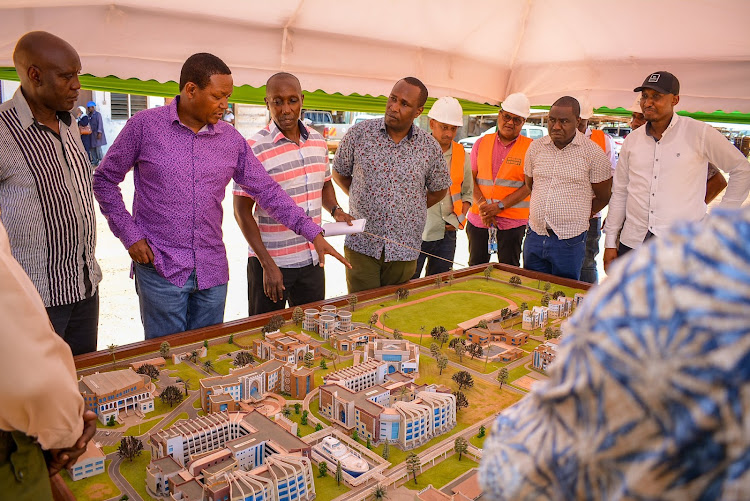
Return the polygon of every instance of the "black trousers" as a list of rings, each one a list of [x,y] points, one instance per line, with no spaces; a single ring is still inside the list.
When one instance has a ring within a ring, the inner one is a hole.
[[[498,262],[515,266],[520,266],[520,258],[522,245],[526,230],[526,225],[510,229],[497,231],[498,258]],[[467,221],[466,229],[469,245],[469,266],[472,266],[485,263],[489,263],[490,257],[488,250],[488,245],[489,233],[488,229],[476,227]]]
[[[54,329],[69,345],[74,356],[85,353],[96,351],[97,347],[99,311],[99,296],[98,289],[92,297],[74,303],[46,308],[50,320]]]
[[[248,289],[248,303],[250,316],[284,309],[287,302],[292,307],[325,299],[325,276],[323,268],[313,264],[300,268],[281,268],[285,290],[284,299],[274,303],[265,295],[263,285],[263,269],[257,257],[249,257],[247,267]]]

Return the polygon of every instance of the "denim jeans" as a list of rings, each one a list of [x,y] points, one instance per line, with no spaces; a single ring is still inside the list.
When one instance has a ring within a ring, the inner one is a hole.
[[[524,268],[565,278],[579,280],[585,252],[587,230],[579,235],[568,239],[559,239],[552,231],[548,230],[549,236],[542,236],[537,234],[529,228],[525,239],[523,252],[524,258]]]
[[[601,233],[601,217],[591,218],[586,240],[586,250],[580,276],[581,281],[593,284],[598,283],[598,277],[597,264],[595,259],[599,251],[599,244]]]
[[[425,261],[427,262],[426,276],[447,272],[452,269],[452,262],[455,256],[456,242],[456,230],[446,230],[443,238],[435,241],[422,241],[421,248],[421,252],[417,260],[416,271],[412,279],[418,278],[421,274]],[[428,253],[449,260],[438,259],[434,257],[428,256],[424,253]]]
[[[216,324],[223,322],[227,290],[227,284],[221,285],[199,291],[195,270],[191,274],[183,287],[177,287],[164,278],[160,276],[152,264],[145,265],[135,263],[135,285],[139,299],[140,311],[146,339],[150,339]]]

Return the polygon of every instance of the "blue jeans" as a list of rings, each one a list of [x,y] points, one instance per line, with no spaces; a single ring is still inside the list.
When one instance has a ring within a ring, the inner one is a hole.
[[[568,239],[559,239],[552,231],[548,230],[549,236],[542,236],[537,234],[529,228],[525,239],[523,252],[524,258],[524,268],[565,278],[579,280],[583,261],[585,254],[587,230],[579,235]]]
[[[422,241],[421,248],[421,252],[418,257],[416,271],[412,279],[420,278],[421,273],[426,260],[427,264],[426,276],[447,272],[452,269],[452,262],[455,256],[456,242],[456,230],[446,230],[443,238],[435,241]],[[447,261],[426,255],[425,252],[449,260]]]
[[[598,277],[597,264],[595,259],[599,251],[599,244],[601,233],[601,217],[591,218],[586,240],[586,249],[585,256],[580,275],[580,280],[589,283],[594,284],[598,283]]]
[[[191,274],[183,287],[177,287],[164,278],[160,276],[152,264],[145,265],[135,263],[135,285],[139,299],[140,311],[146,339],[150,339],[216,324],[223,322],[227,288],[225,284],[202,290],[198,289],[195,269]]]

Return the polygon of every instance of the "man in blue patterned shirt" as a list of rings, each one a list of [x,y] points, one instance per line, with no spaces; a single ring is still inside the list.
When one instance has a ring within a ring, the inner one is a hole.
[[[525,399],[499,416],[485,448],[480,475],[490,499],[747,499],[750,494],[750,267],[750,208],[732,212],[717,212],[703,223],[679,226],[618,261],[609,279],[592,291],[572,319],[550,371],[550,381],[535,388]]]

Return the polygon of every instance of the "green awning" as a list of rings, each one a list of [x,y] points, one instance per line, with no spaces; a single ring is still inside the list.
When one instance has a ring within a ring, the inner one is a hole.
[[[143,81],[136,79],[122,79],[112,76],[100,77],[84,74],[79,77],[83,89],[162,97],[172,97],[178,94],[178,84],[172,81],[163,83],[153,80]],[[329,94],[320,90],[305,92],[305,108],[319,110],[353,111],[380,114],[384,113],[387,97],[355,94],[345,95],[338,93]],[[697,112],[691,113],[682,111],[677,114],[703,121],[745,124],[750,124],[750,114],[716,111],[712,113]],[[244,86],[235,87],[230,102],[244,104],[264,105],[265,86],[259,87]],[[494,114],[499,110],[496,106],[459,99],[465,115]],[[602,107],[594,110],[598,114],[617,116],[630,116],[631,112],[623,108],[614,108]],[[0,67],[0,80],[19,81],[14,67]],[[430,109],[435,99],[429,98],[425,107],[425,113]]]

